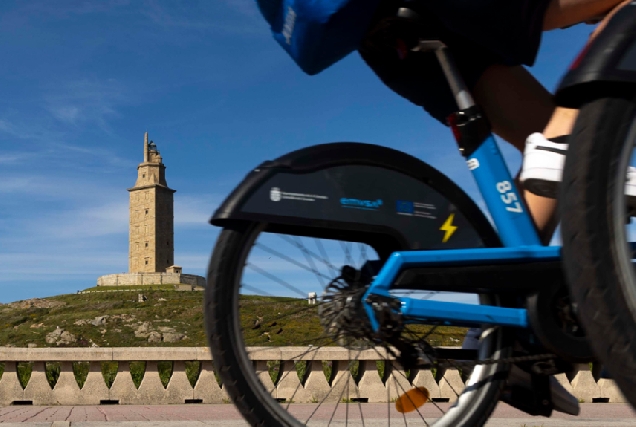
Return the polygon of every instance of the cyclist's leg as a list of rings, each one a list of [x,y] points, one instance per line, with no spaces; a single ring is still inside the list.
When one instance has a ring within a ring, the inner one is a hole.
[[[528,135],[542,131],[549,122],[555,107],[552,96],[527,70],[520,66],[491,65],[497,60],[469,40],[460,40],[450,47],[468,85],[472,88],[477,102],[485,111],[492,124],[495,133],[510,143],[522,152]],[[413,103],[422,107],[440,122],[445,123],[447,116],[456,110],[456,105],[437,60],[433,55],[411,54],[401,60],[395,52],[395,40],[400,35],[396,29],[378,25],[378,29],[367,37],[360,51],[362,57],[386,85]],[[543,241],[549,241],[554,229],[554,200],[537,196],[526,192],[525,198]],[[445,33],[447,43],[455,40]]]
[[[489,14],[487,18],[505,24],[500,31],[496,25],[490,28],[499,31],[489,35],[489,40],[502,40],[507,32],[513,33],[517,25],[528,26],[529,34],[516,45],[493,45],[491,50],[484,48],[459,32],[473,35],[481,31],[468,25],[476,19],[460,20],[454,12],[459,2],[477,14],[481,9],[475,4],[456,0],[452,2],[439,2],[430,4],[434,15],[450,27],[439,28],[432,22],[442,40],[449,46],[467,83],[492,123],[494,132],[522,151],[529,135],[539,131],[549,138],[569,134],[576,115],[576,111],[556,108],[552,96],[530,73],[520,66],[500,65],[523,60],[530,65],[534,59],[539,39],[536,32],[592,19],[617,5],[621,0],[552,0],[543,8],[538,6],[541,2],[527,2],[529,13],[512,9],[503,13]],[[377,31],[372,32],[361,49],[362,56],[384,82],[395,91],[417,105],[424,107],[429,113],[442,122],[456,108],[435,58],[410,54],[403,58],[395,54],[396,39],[409,36],[409,32],[389,25],[378,25]],[[554,229],[556,221],[553,214],[557,203],[552,199],[538,196],[526,191],[524,197],[543,241],[549,241]],[[537,27],[536,19],[542,15],[545,25]]]
[[[494,132],[522,151],[528,136],[535,132],[540,132],[548,139],[570,134],[578,113],[577,110],[555,107],[551,96],[535,78],[522,67],[509,67],[501,65],[493,65],[483,73],[474,88],[475,97],[486,113],[492,123]],[[591,35],[593,39],[616,11],[629,2],[625,0],[552,0],[549,4],[544,17],[544,30],[559,28],[590,20],[611,10]],[[539,196],[524,190],[524,197],[543,241],[548,242],[557,223],[555,215],[556,203],[554,199]],[[518,103],[519,98],[524,103]]]
[[[602,30],[609,20],[618,10],[630,2],[623,0],[552,0],[547,8],[544,21],[544,30],[559,28],[594,19],[600,15],[606,15],[591,35],[590,41]],[[556,217],[553,213],[556,206],[556,202],[534,194],[529,191],[525,191],[525,197],[533,217],[544,239],[548,237],[556,225]],[[543,136],[548,140],[570,134],[578,114],[578,110],[556,107],[550,119],[542,132]]]
[[[545,14],[543,30],[549,30],[561,28],[584,22],[589,21],[610,11],[620,4],[625,4],[629,1],[621,0],[552,0],[549,4]]]
[[[552,0],[549,5],[545,15],[544,26],[545,31],[568,26],[578,23],[588,21],[602,14],[607,14],[590,36],[590,40],[594,39],[599,32],[604,28],[608,21],[619,9],[628,4],[632,0]],[[543,133],[546,138],[550,138],[570,134],[574,123],[578,114],[577,110],[568,109],[559,107],[554,112]]]
[[[486,69],[477,82],[473,90],[476,101],[484,110],[492,125],[494,133],[504,139],[523,152],[527,137],[533,133],[543,131],[548,124],[555,110],[555,106],[552,95],[522,66],[493,65]],[[556,206],[556,200],[535,195],[525,190],[523,194],[542,241],[549,242],[557,222],[554,213]]]
[[[568,26],[578,23],[588,21],[600,15],[607,14],[590,36],[590,40],[594,39],[599,32],[604,28],[608,21],[619,9],[628,4],[632,0],[552,0],[549,4],[545,14],[544,25],[545,31]],[[568,135],[571,131],[578,112],[575,110],[558,107],[555,111],[544,131],[544,135],[548,138],[564,135]]]

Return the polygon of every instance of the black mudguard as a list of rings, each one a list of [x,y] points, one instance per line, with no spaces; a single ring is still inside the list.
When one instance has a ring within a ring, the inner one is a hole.
[[[480,209],[460,188],[440,172],[416,158],[389,148],[364,143],[333,143],[314,146],[289,153],[273,161],[267,161],[251,171],[215,212],[211,220],[213,225],[229,228],[248,222],[267,223],[267,231],[289,234],[367,243],[375,249],[382,258],[397,250],[424,249],[442,249],[501,246],[498,236]]]
[[[598,98],[609,97],[633,97],[636,92],[636,2],[631,2],[621,9],[611,18],[606,27],[592,42],[587,45],[575,60],[561,82],[556,92],[556,101],[558,105],[570,108],[579,108],[584,104]]]

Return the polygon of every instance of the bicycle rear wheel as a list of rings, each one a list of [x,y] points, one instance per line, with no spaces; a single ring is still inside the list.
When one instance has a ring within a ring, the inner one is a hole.
[[[635,231],[630,223],[633,211],[625,195],[627,168],[633,161],[633,149],[636,142],[636,98],[607,98],[593,101],[581,108],[575,127],[570,138],[560,197],[562,223],[563,261],[572,297],[577,305],[578,313],[595,354],[604,364],[629,402],[636,407],[636,275],[634,271],[634,254],[630,243]]]
[[[382,250],[361,242],[311,238],[267,232],[266,223],[245,223],[221,231],[209,267],[205,303],[207,332],[216,369],[228,394],[251,426],[364,425],[366,420],[382,418],[410,426],[482,426],[496,406],[509,366],[497,363],[475,367],[466,385],[460,381],[441,380],[440,386],[455,393],[457,400],[453,405],[435,402],[409,414],[398,414],[391,402],[417,384],[416,372],[404,372],[385,351],[356,333],[361,318],[345,317],[345,322],[337,320],[349,296],[356,297],[355,288],[348,288],[343,266],[354,269],[362,276],[382,262]],[[506,329],[494,328],[483,333],[479,359],[503,359],[511,355]],[[418,326],[410,328],[411,338],[430,341],[443,339],[434,326]],[[317,305],[308,304],[307,297],[310,291],[318,291]],[[382,379],[374,371],[374,364],[364,360],[379,361]],[[483,296],[481,301],[497,305],[496,298]],[[370,388],[385,395],[368,395]],[[329,368],[322,363],[340,359]],[[382,403],[363,403],[366,399]],[[423,373],[419,378],[433,379]]]

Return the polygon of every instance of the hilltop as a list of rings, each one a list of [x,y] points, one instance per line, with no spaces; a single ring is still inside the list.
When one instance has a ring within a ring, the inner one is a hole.
[[[135,291],[141,287],[105,287],[87,289],[84,293],[72,294],[14,302],[0,306],[0,346],[29,347],[88,347],[207,346],[203,322],[203,292],[191,291],[177,291],[171,285],[142,287],[143,291]],[[310,309],[306,300],[291,298],[275,298],[251,296],[243,299],[241,305],[247,345],[302,345],[309,335],[320,336],[321,328],[316,309]],[[436,345],[457,345],[463,338],[466,329],[445,327],[437,330],[431,337]],[[277,313],[295,312],[293,316],[278,319]],[[147,298],[142,303],[138,299],[139,292]],[[94,292],[108,290],[116,292]]]

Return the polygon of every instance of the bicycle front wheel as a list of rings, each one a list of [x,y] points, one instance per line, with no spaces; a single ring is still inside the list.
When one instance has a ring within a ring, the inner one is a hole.
[[[562,223],[563,261],[571,294],[577,306],[578,314],[595,354],[607,368],[628,401],[636,408],[636,275],[634,271],[634,255],[631,242],[636,231],[630,220],[634,213],[634,197],[625,195],[635,191],[629,188],[636,183],[626,181],[634,174],[627,169],[634,164],[634,146],[636,142],[636,99],[605,98],[593,101],[581,108],[575,127],[570,138],[560,197]]]
[[[215,366],[225,389],[246,420],[253,426],[342,425],[363,426],[373,419],[387,419],[408,426],[469,427],[482,426],[495,409],[509,367],[501,363],[476,366],[465,385],[457,371],[455,379],[446,374],[437,386],[433,374],[439,378],[443,372],[406,371],[397,364],[390,352],[365,338],[363,319],[347,315],[350,303],[374,274],[382,260],[382,250],[363,243],[270,233],[265,223],[246,223],[222,230],[210,261],[205,299],[206,328]],[[479,359],[504,359],[511,355],[506,329],[494,328],[483,331],[479,353]],[[394,400],[415,386],[438,387],[431,403],[409,413],[396,412]],[[435,346],[459,341],[433,325],[414,325],[405,331],[413,341],[421,340]],[[452,403],[443,403],[441,389],[453,394]],[[495,297],[482,297],[483,302],[497,304]],[[312,291],[318,295],[314,303]],[[461,338],[463,331],[455,331]]]

